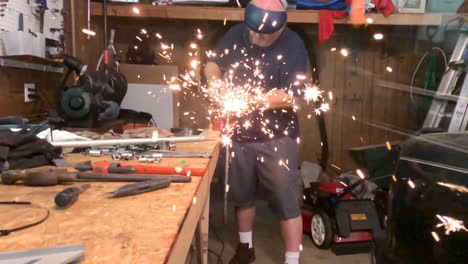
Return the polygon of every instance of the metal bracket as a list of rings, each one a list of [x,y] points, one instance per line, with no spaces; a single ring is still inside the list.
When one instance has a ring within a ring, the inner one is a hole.
[[[59,73],[63,73],[64,71],[63,67],[58,67],[46,65],[42,65],[37,63],[27,62],[20,61],[12,59],[8,59],[0,58],[0,63],[1,67],[8,67],[26,69],[39,71],[50,72]]]
[[[0,253],[0,264],[22,264],[26,263],[43,264],[55,264],[78,263],[85,260],[85,247],[83,243],[77,244],[47,248],[36,249],[12,252]]]

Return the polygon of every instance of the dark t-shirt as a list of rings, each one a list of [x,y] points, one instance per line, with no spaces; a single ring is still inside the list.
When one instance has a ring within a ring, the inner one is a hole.
[[[256,83],[261,82],[261,86],[266,92],[276,88],[294,92],[295,97],[301,94],[299,90],[303,89],[302,84],[293,85],[297,80],[297,75],[305,75],[307,70],[307,53],[303,42],[297,34],[286,27],[278,39],[271,45],[267,47],[261,47],[251,43],[247,26],[243,24],[239,24],[232,27],[224,36],[218,44],[214,52],[216,56],[208,59],[218,65],[223,73],[232,69],[234,77],[233,82],[243,82]],[[286,135],[296,139],[299,135],[299,127],[296,113],[291,107],[282,109],[269,109],[262,111],[258,110],[243,116],[238,121],[238,126],[233,136],[235,141],[252,141],[257,142],[266,141],[273,138],[277,139]],[[247,128],[241,125],[248,120],[251,126]],[[255,69],[260,69],[260,74]]]

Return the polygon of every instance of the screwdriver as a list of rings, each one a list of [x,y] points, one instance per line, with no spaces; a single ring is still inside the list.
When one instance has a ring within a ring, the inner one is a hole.
[[[79,187],[71,187],[67,188],[60,192],[55,196],[55,204],[60,208],[65,208],[70,206],[75,203],[78,198],[80,194],[90,187],[90,184],[86,184]]]

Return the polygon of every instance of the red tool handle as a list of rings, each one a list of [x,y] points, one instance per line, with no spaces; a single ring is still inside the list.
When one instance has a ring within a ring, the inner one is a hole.
[[[108,50],[105,50],[104,53],[104,64],[107,65],[109,64],[109,61]]]
[[[193,168],[177,166],[173,167],[169,166],[164,166],[148,164],[128,164],[122,163],[121,166],[124,167],[128,166],[136,169],[135,173],[144,174],[164,174],[162,175],[170,174],[184,175],[197,176],[203,176],[205,172],[205,168]],[[189,173],[190,170],[190,175]]]
[[[119,166],[121,168],[130,167],[136,169],[130,173],[139,174],[149,174],[172,175],[178,175],[203,176],[205,173],[205,168],[194,168],[178,166],[164,166],[153,164],[128,163],[120,163]],[[109,168],[109,167],[112,162],[106,161],[98,162],[93,164],[93,172],[98,173],[108,173],[104,172],[105,168]]]

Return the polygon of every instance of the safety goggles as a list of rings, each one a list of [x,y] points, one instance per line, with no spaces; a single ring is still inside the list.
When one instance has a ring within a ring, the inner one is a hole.
[[[246,24],[252,31],[263,34],[271,34],[279,30],[286,24],[287,20],[287,15],[286,11],[272,11],[263,9],[249,3],[246,8],[244,18]]]

